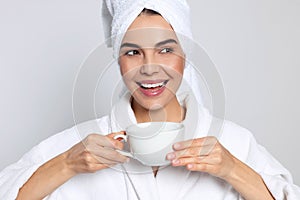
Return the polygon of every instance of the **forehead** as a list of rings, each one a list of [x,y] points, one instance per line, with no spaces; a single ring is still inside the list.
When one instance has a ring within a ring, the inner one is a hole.
[[[150,15],[142,14],[136,18],[129,27],[128,30],[132,30],[140,28],[145,28],[149,27],[154,28],[154,27],[158,28],[162,28],[166,29],[173,30],[170,24],[160,15]]]
[[[157,43],[167,39],[173,39],[177,41],[178,41],[177,37],[174,31],[171,26],[162,16],[158,15],[142,15],[138,17],[137,17],[130,26],[124,36],[122,43],[133,43],[138,44],[142,46],[147,46],[151,47]]]

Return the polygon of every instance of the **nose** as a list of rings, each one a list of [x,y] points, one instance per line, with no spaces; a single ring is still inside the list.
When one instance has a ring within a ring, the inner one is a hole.
[[[157,64],[143,64],[145,65],[141,66],[140,70],[141,74],[143,74],[149,76],[153,75],[159,72],[160,68],[161,67]]]
[[[154,74],[159,72],[160,68],[159,64],[155,62],[155,59],[153,55],[149,54],[145,54],[144,59],[143,65],[142,65],[140,69],[140,73],[146,75],[150,76]]]

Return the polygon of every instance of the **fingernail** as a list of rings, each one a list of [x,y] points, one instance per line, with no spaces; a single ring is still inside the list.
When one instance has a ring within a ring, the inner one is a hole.
[[[167,154],[167,159],[170,160],[171,160],[175,158],[175,154],[174,153],[171,153]]]
[[[188,164],[187,167],[189,169],[193,168],[193,164]]]
[[[130,158],[127,158],[125,162],[128,163],[130,162]]]
[[[178,143],[176,143],[173,145],[174,149],[179,149],[181,145]]]
[[[176,165],[180,163],[180,161],[176,159],[171,162]]]

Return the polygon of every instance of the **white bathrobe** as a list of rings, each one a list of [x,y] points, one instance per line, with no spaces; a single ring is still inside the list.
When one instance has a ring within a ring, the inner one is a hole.
[[[173,200],[180,199],[191,200],[202,199],[215,200],[244,199],[229,184],[222,180],[206,173],[196,172],[190,172],[183,167],[176,167],[168,166],[160,169],[155,178],[150,167],[143,166],[133,159],[128,163],[111,168],[101,170],[95,173],[78,175],[70,179],[51,194],[44,199],[51,200],[97,200],[101,199],[108,200],[132,199],[151,200]],[[105,134],[122,129],[116,121],[116,116],[125,119],[124,126],[128,123],[136,123],[135,118],[130,106],[130,95],[126,94],[120,101],[112,111],[110,115],[72,127],[47,139],[36,146],[16,163],[9,166],[0,173],[0,200],[12,200],[16,198],[19,189],[41,165],[57,155],[67,150],[80,141],[87,135],[94,132]],[[248,130],[226,120],[222,132],[219,137],[219,141],[235,156],[248,165],[261,175],[267,186],[274,197],[278,200],[293,200],[300,199],[300,189],[292,183],[292,178],[289,172],[277,161],[261,146],[257,144],[252,134]],[[212,119],[208,111],[196,103],[196,101],[190,96],[184,94],[178,97],[181,104],[187,108],[186,118],[183,122],[188,132],[191,120],[196,119],[192,112],[198,109],[198,118],[196,118],[199,122],[196,128],[196,137],[204,137],[207,133],[207,129]],[[134,173],[140,171],[149,173]]]

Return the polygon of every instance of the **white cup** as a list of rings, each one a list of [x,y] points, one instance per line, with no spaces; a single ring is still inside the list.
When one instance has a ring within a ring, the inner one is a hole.
[[[166,160],[166,154],[173,151],[172,146],[175,143],[184,140],[184,126],[182,123],[168,122],[147,122],[145,123],[140,123],[132,125],[126,128],[126,135],[115,135],[114,139],[122,138],[124,141],[129,143],[130,150],[129,152],[125,151],[117,150],[121,154],[138,160],[143,164],[149,166],[162,166],[170,164],[170,160]]]

